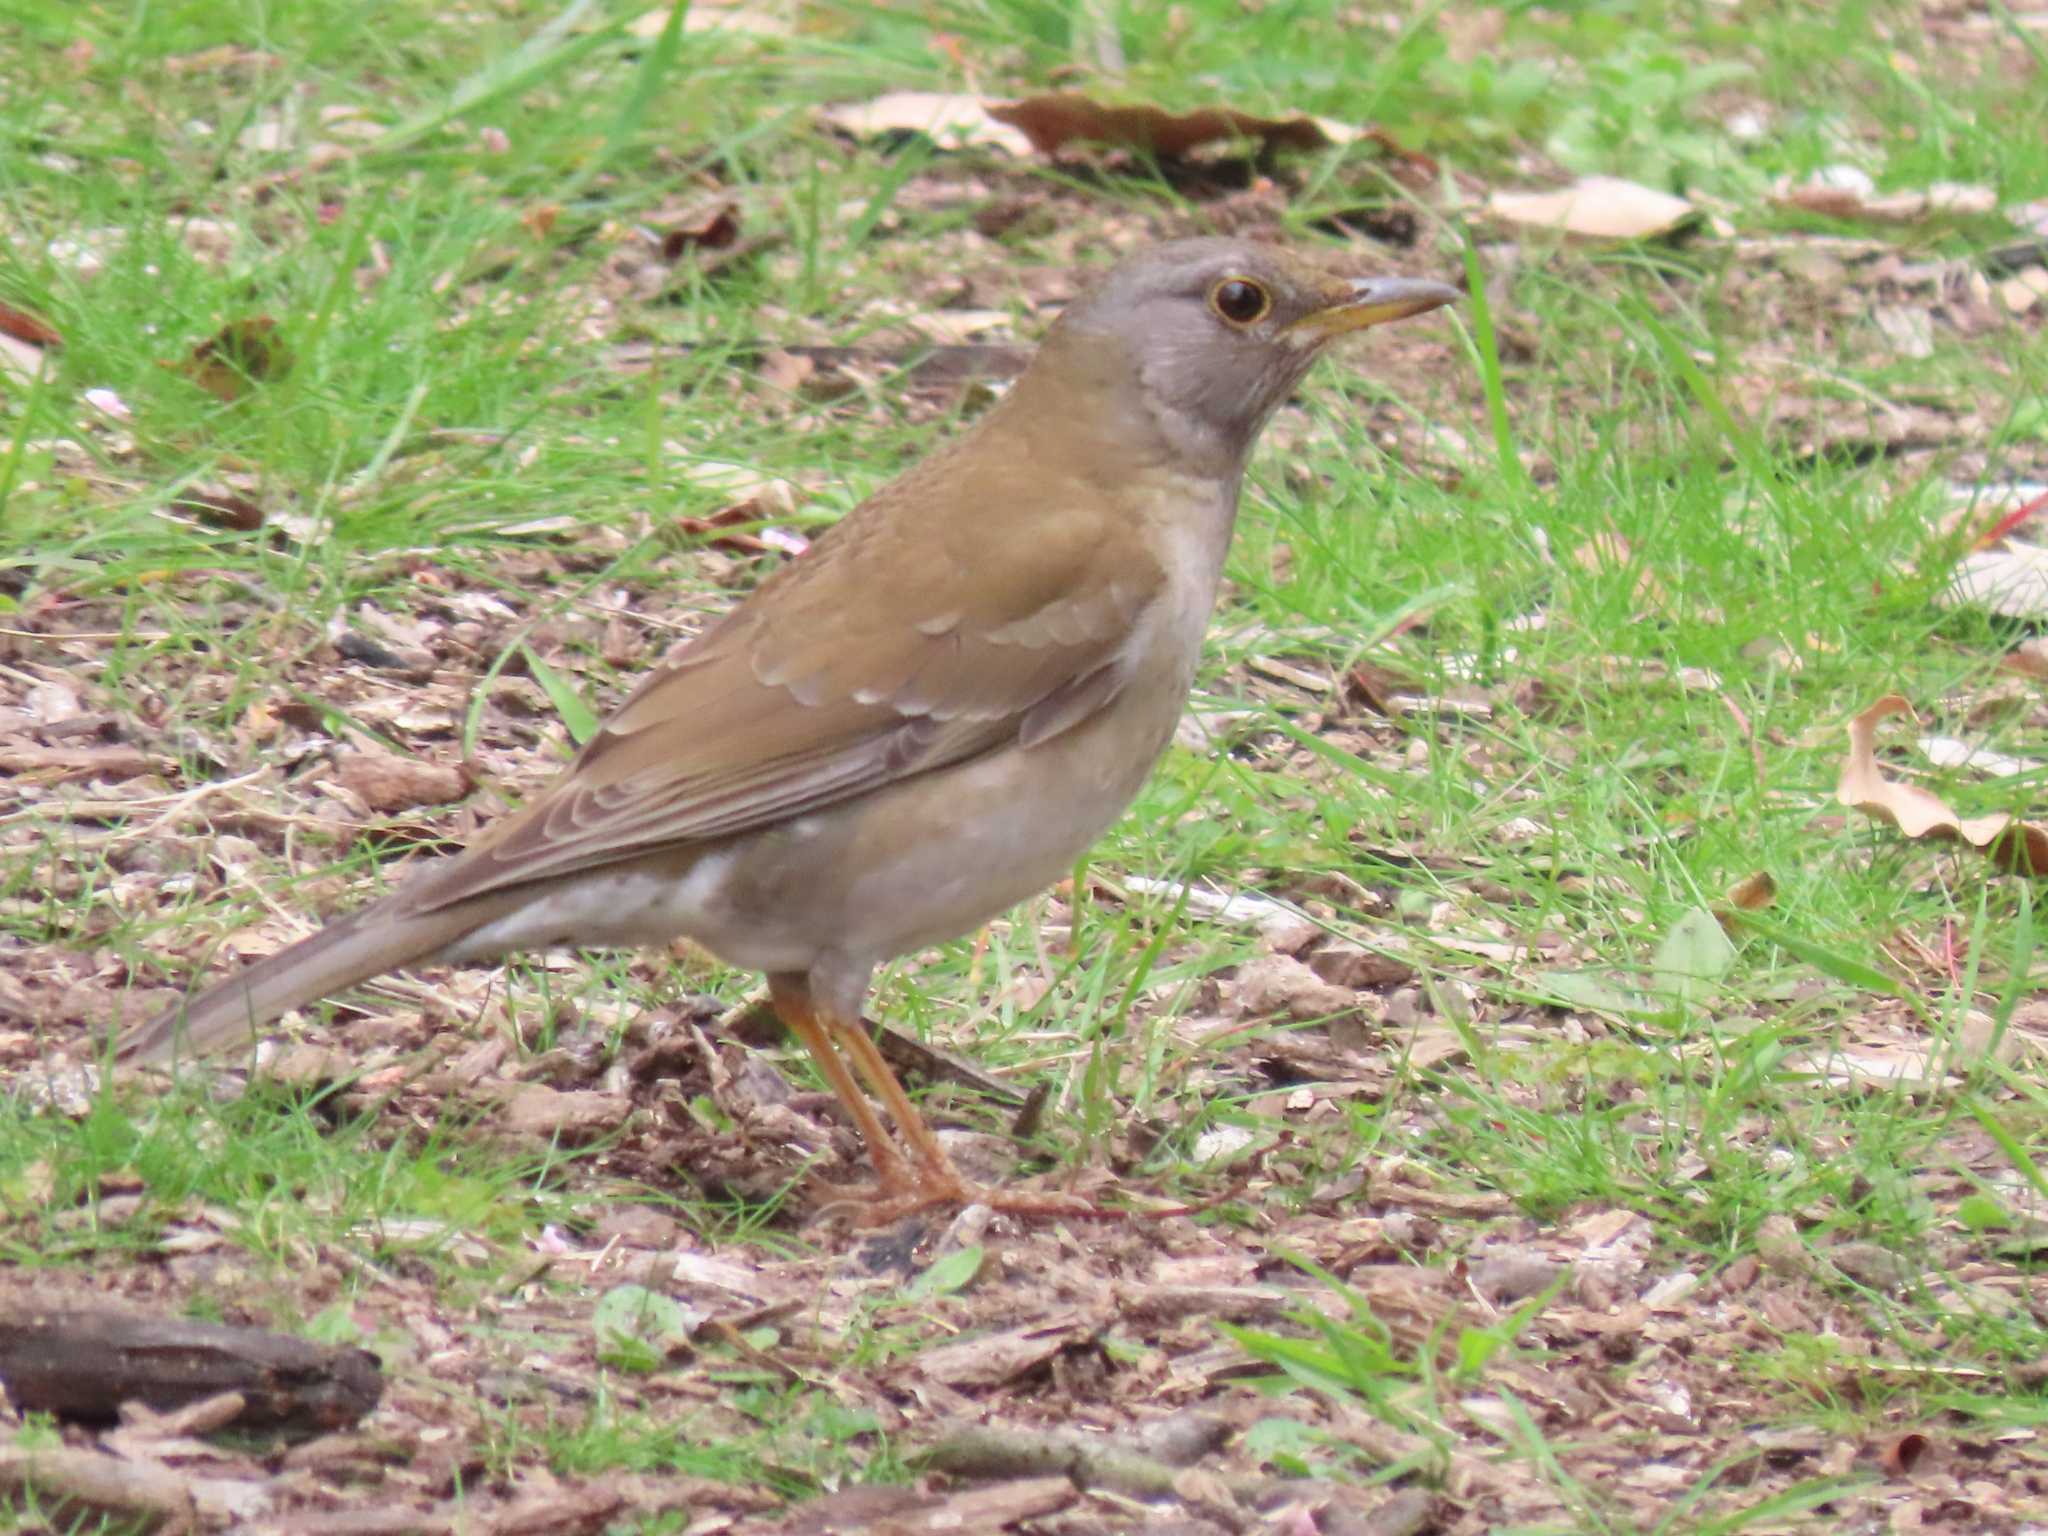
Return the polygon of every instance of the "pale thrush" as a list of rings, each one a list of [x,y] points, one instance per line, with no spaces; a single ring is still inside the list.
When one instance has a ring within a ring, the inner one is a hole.
[[[1230,238],[1166,243],[1128,258],[1063,313],[1016,384],[975,426],[878,491],[644,680],[548,790],[456,855],[411,872],[395,891],[128,1033],[116,1050],[122,1061],[159,1061],[251,1036],[285,1012],[395,968],[538,948],[658,945],[685,935],[734,965],[765,971],[776,1011],[809,1050],[868,1144],[886,1212],[971,1193],[860,1024],[865,991],[878,964],[965,933],[1057,880],[1129,804],[1174,733],[1195,674],[1254,440],[1327,344],[1344,334],[1446,305],[1457,291],[1434,280],[1337,278],[1280,249]],[[901,1138],[893,1139],[854,1074],[882,1100]]]

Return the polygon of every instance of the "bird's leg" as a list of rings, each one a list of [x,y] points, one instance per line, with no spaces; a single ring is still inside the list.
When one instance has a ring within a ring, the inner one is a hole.
[[[886,1198],[906,1197],[918,1188],[920,1180],[905,1161],[887,1129],[841,1057],[805,978],[792,975],[769,976],[770,1000],[778,1016],[813,1056],[832,1091],[850,1114],[876,1168],[879,1192]]]
[[[1079,1196],[996,1189],[977,1185],[966,1179],[955,1166],[868,1033],[857,1006],[843,1011],[822,998],[815,1017],[861,1073],[897,1123],[915,1166],[910,1187],[892,1197],[886,1190],[870,1216],[879,1225],[931,1205],[981,1203],[1010,1214],[1053,1217],[1109,1214]]]
[[[916,1167],[919,1186],[931,1193],[931,1201],[964,1198],[969,1188],[865,1028],[864,1022],[857,1014],[849,1021],[827,1011],[820,1016],[824,1026],[880,1099],[896,1123]]]

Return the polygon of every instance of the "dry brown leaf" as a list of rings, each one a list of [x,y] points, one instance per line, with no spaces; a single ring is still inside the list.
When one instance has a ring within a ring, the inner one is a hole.
[[[1766,909],[1774,903],[1776,891],[1774,878],[1766,871],[1758,870],[1733,885],[1726,894],[1726,901],[1738,911],[1754,911]]]
[[[1380,147],[1396,164],[1401,178],[1421,185],[1436,178],[1437,166],[1429,158],[1408,149],[1383,130],[1302,115],[1269,119],[1222,106],[1177,113],[1147,103],[1105,104],[1077,92],[1056,92],[993,104],[965,94],[899,91],[863,103],[827,108],[820,115],[823,123],[859,139],[917,132],[944,146],[993,148],[1020,156],[1036,152],[1051,156],[1073,143],[1090,142],[1174,159],[1213,142],[1252,139],[1266,147],[1310,150],[1368,142]]]
[[[5,303],[0,303],[0,332],[22,342],[41,347],[53,347],[62,345],[61,335],[51,326],[32,315]]]
[[[0,328],[0,377],[10,378],[24,386],[31,385],[41,373],[49,354],[48,349],[22,341]]]
[[[1670,233],[1697,219],[1698,211],[1687,200],[1618,178],[1587,177],[1567,188],[1544,192],[1504,191],[1494,193],[1485,205],[1488,212],[1504,222],[1596,239],[1646,239]]]
[[[1882,1091],[1901,1089],[1916,1091],[1953,1088],[1961,1080],[1946,1071],[1933,1050],[1904,1043],[1893,1042],[1850,1047],[1835,1046],[1795,1052],[1784,1058],[1784,1069],[1791,1073],[1810,1076],[1837,1088]]]
[[[188,377],[218,399],[230,403],[242,397],[251,385],[277,379],[290,369],[292,355],[277,341],[277,322],[269,316],[261,315],[232,322],[193,349],[188,359],[180,364],[166,364]]]
[[[182,491],[170,503],[172,510],[189,514],[207,525],[232,531],[249,532],[261,528],[264,522],[264,510],[253,501],[229,491],[215,491],[195,488]]]
[[[739,239],[740,224],[737,200],[730,197],[716,196],[685,209],[660,230],[661,252],[664,260],[675,262],[689,249],[723,250],[732,247]]]
[[[810,542],[803,535],[773,524],[772,519],[790,514],[796,507],[795,490],[786,479],[765,476],[749,466],[716,460],[697,460],[684,465],[679,475],[689,483],[737,498],[733,502],[704,516],[678,516],[675,524],[684,534],[736,554],[754,556],[773,554],[792,558],[805,552]]]
[[[1394,701],[1400,694],[1417,695],[1427,691],[1416,678],[1396,666],[1370,658],[1361,658],[1341,680],[1343,698],[1347,705],[1365,708],[1388,718],[1399,712]]]
[[[2011,872],[2036,876],[2048,873],[2048,831],[2003,813],[1969,818],[1958,817],[1937,795],[1916,786],[1886,779],[1875,759],[1875,739],[1880,722],[1898,713],[1914,719],[1909,702],[1897,695],[1886,695],[1849,721],[1850,748],[1836,790],[1837,803],[1894,825],[1909,839],[1934,838],[1967,842]]]
[[[1137,150],[1162,157],[1180,157],[1203,145],[1236,139],[1257,139],[1264,147],[1309,150],[1369,142],[1434,177],[1435,163],[1406,149],[1382,130],[1301,115],[1269,119],[1221,106],[1176,113],[1148,103],[1117,105],[1102,103],[1076,91],[1033,96],[988,107],[991,117],[1022,130],[1041,154],[1054,155],[1071,142],[1089,142]]]
[[[676,527],[689,538],[738,555],[753,557],[770,554],[790,558],[801,555],[808,549],[809,541],[802,535],[766,522],[769,511],[759,500],[749,500],[720,509],[706,516],[678,516]]]
[[[1635,558],[1632,546],[1624,536],[1610,530],[1597,533],[1589,540],[1574,549],[1571,557],[1574,563],[1587,571],[1597,574],[1604,570],[1628,565]]]

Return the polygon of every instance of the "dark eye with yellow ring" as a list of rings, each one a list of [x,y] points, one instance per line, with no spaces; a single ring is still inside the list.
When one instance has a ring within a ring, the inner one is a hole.
[[[1249,325],[1264,317],[1271,307],[1271,297],[1262,285],[1244,278],[1229,278],[1220,282],[1212,289],[1209,297],[1212,309],[1223,319],[1237,326]]]

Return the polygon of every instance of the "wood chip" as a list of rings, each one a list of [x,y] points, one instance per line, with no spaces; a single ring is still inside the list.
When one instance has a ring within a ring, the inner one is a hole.
[[[1008,1382],[1051,1359],[1063,1349],[1091,1334],[1094,1324],[1079,1312],[1069,1312],[1018,1328],[962,1340],[925,1351],[916,1361],[919,1374],[947,1385],[991,1387]]]

